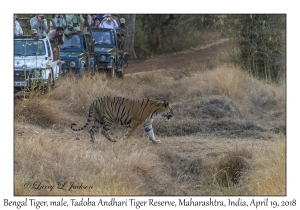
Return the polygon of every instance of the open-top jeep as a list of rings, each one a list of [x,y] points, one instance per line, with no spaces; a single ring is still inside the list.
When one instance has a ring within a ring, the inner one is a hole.
[[[60,49],[54,47],[58,45],[54,39],[51,43],[48,37],[38,37],[37,39],[33,39],[30,35],[25,35],[23,36],[14,36],[14,88],[25,88],[42,86],[50,89],[54,82],[58,78],[60,70],[60,62],[58,54]],[[18,21],[27,21],[29,24],[29,18],[24,18]]]
[[[118,38],[117,31],[113,29],[101,28],[91,28],[93,36],[95,43],[94,69],[97,71],[103,71],[107,73],[112,77],[116,77],[123,78],[125,73],[124,68],[126,68],[128,63],[125,62],[128,58],[128,53],[123,51],[120,47],[118,42]],[[116,15],[112,16],[119,22],[119,17]]]
[[[84,70],[91,70],[93,69],[94,61],[94,41],[91,35],[89,34],[85,34],[80,31],[78,31],[67,36],[65,33],[64,45],[60,45],[60,59],[66,63],[62,66],[62,69],[63,73],[69,73],[77,75],[82,75]]]

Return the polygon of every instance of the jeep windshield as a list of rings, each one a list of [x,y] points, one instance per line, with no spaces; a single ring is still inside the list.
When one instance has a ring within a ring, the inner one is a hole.
[[[63,50],[67,50],[71,49],[73,50],[77,48],[81,48],[82,44],[82,39],[79,37],[82,35],[78,34],[72,34],[74,35],[65,36],[64,40],[64,44],[62,45],[60,45],[60,49]]]
[[[40,41],[34,40],[14,40],[14,56],[41,56],[46,55],[45,45],[43,41],[39,40]]]
[[[103,31],[93,30],[92,33],[93,33],[93,37],[95,41],[95,46],[100,47],[110,48],[114,46],[115,44],[115,39],[111,32],[109,31]]]

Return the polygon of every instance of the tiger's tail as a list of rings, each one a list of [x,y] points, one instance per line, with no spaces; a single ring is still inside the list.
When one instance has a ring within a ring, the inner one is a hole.
[[[83,130],[88,126],[90,122],[93,118],[93,114],[95,105],[96,105],[96,101],[92,103],[89,110],[89,115],[86,122],[82,127],[78,128],[74,128],[72,127],[77,125],[73,123],[72,122],[71,126],[70,126],[73,131],[79,131]]]

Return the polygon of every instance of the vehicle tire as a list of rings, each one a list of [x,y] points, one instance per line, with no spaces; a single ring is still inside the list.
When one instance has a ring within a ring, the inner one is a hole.
[[[116,73],[116,77],[119,78],[124,78],[125,72],[124,66],[124,62],[123,60],[121,67],[120,68]]]

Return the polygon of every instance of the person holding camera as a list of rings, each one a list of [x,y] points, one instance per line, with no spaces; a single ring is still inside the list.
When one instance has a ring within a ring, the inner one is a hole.
[[[36,15],[36,16],[30,19],[31,30],[32,29],[36,29],[37,31],[37,35],[40,36],[47,36],[47,32],[46,32],[48,29],[47,21],[44,17],[43,15],[39,14]]]
[[[73,30],[73,26],[69,25],[68,25],[64,32],[65,35],[69,35],[77,33],[77,31],[75,30]]]
[[[57,27],[56,30],[53,30],[49,31],[48,36],[49,39],[52,47],[54,59],[56,60],[59,59],[60,53],[60,45],[63,45],[64,43],[64,29],[61,27]]]
[[[61,27],[65,29],[67,25],[63,15],[59,14],[55,14],[54,16],[53,14],[53,19],[51,19],[55,22],[56,26],[55,28],[53,25],[51,20],[50,22],[50,30],[56,30],[56,27]]]
[[[49,31],[48,36],[48,37],[50,41],[53,40],[57,39],[57,40],[61,45],[64,44],[64,29],[61,27],[57,27],[56,30],[53,30]]]
[[[80,25],[84,23],[85,20],[81,14],[67,14],[66,17],[67,24],[72,26],[73,28],[73,30],[80,31]]]
[[[22,36],[23,34],[23,32],[22,27],[21,27],[19,22],[18,21],[17,15],[14,15],[14,36]]]
[[[102,17],[104,18],[101,23],[100,25],[100,29],[101,28],[117,29],[118,27],[118,22],[117,24],[116,20],[114,20],[110,14],[106,14]]]

